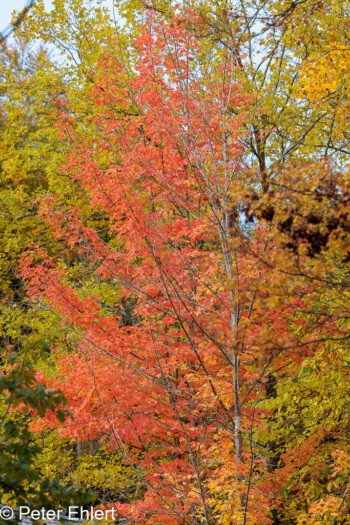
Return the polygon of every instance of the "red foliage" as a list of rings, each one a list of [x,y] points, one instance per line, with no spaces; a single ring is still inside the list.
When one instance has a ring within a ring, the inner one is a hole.
[[[96,110],[90,122],[97,136],[78,137],[72,118],[62,117],[62,131],[72,143],[71,154],[63,170],[71,176],[72,190],[77,187],[89,196],[90,213],[103,212],[108,221],[108,236],[102,236],[85,222],[82,207],[64,208],[58,193],[42,204],[42,212],[58,238],[81,256],[83,270],[89,269],[87,283],[74,281],[63,263],[57,266],[42,253],[43,264],[33,264],[39,253],[35,250],[21,261],[30,296],[50,308],[80,341],[77,350],[61,357],[62,350],[57,350],[60,373],[50,382],[64,391],[76,421],[86,423],[61,429],[63,434],[81,438],[95,437],[103,430],[111,435],[111,446],[118,447],[148,489],[144,500],[120,508],[125,514],[142,517],[144,523],[193,523],[201,517],[209,524],[212,492],[207,483],[211,478],[237,488],[227,505],[230,513],[242,510],[249,473],[249,447],[242,444],[242,429],[248,436],[252,425],[259,424],[259,412],[254,406],[263,371],[259,364],[280,353],[275,350],[285,342],[281,334],[286,321],[279,315],[254,309],[264,271],[256,254],[266,251],[264,227],[245,234],[236,210],[240,203],[232,203],[232,191],[243,171],[242,123],[247,115],[250,100],[236,79],[235,57],[226,50],[210,64],[200,62],[200,45],[180,21],[166,26],[151,17],[137,43],[138,61],[134,77],[128,78],[120,60],[106,55],[97,70],[90,96]],[[257,336],[267,323],[275,328],[262,350]],[[117,303],[105,307],[106,286]],[[260,501],[271,496],[260,493]]]

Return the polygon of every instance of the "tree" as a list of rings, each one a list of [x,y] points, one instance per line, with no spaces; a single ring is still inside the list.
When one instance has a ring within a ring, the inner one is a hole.
[[[193,9],[153,3],[154,11],[137,3],[120,4],[130,22],[122,33],[116,32],[100,10],[96,13],[97,32],[90,31],[95,19],[74,2],[59,2],[50,19],[42,22],[41,34],[72,54],[74,79],[64,90],[59,140],[68,156],[61,171],[52,170],[49,195],[40,202],[41,215],[65,250],[63,258],[38,246],[22,260],[22,271],[32,303],[63,322],[61,329],[74,343],[70,346],[57,344],[54,353],[59,373],[49,382],[64,389],[79,425],[61,430],[64,436],[95,438],[105,431],[111,449],[117,450],[142,487],[140,501],[118,505],[120,512],[146,523],[271,523],[335,522],[346,519],[348,486],[346,469],[340,473],[339,464],[348,465],[348,408],[343,399],[347,392],[348,190],[343,166],[347,153],[347,124],[338,107],[346,108],[346,78],[335,64],[346,65],[345,49],[333,45],[329,58],[326,28],[332,27],[332,38],[340,32],[335,13],[347,14],[341,1],[332,9],[326,4],[307,2],[224,5],[193,4]],[[43,7],[38,4],[24,26],[39,29]],[[313,66],[315,58],[332,70],[332,78],[321,85],[321,74]],[[333,164],[319,164],[320,158],[333,156]],[[304,18],[313,16],[313,26],[305,29]],[[260,50],[268,60],[256,61]],[[338,392],[328,386],[339,382]]]
[[[49,123],[48,116],[55,106],[56,101],[37,91],[38,82],[43,66],[50,68],[48,56],[43,49],[34,51],[21,40],[14,45],[3,46],[1,53],[1,170],[0,203],[1,216],[0,241],[2,254],[0,264],[0,308],[1,313],[0,336],[2,373],[0,379],[1,442],[0,467],[1,473],[0,490],[3,503],[40,505],[45,504],[67,505],[75,501],[90,501],[91,495],[86,489],[75,484],[65,486],[54,476],[49,478],[38,471],[36,462],[43,449],[29,429],[32,418],[43,417],[49,409],[55,419],[62,422],[70,414],[64,407],[65,399],[61,392],[46,388],[44,383],[36,381],[34,366],[47,361],[54,334],[48,335],[49,318],[33,311],[26,300],[24,288],[18,273],[19,258],[30,241],[42,242],[52,254],[57,247],[51,234],[38,214],[37,201],[47,189],[47,175],[43,153],[45,146],[40,151],[36,144],[42,142]],[[46,108],[46,118],[33,108]],[[32,103],[32,112],[28,111],[28,103]]]
[[[1,401],[1,411],[4,421],[2,440],[4,451],[1,471],[5,473],[12,461],[11,471],[4,475],[3,496],[14,506],[20,503],[60,505],[91,501],[89,488],[97,489],[94,498],[104,497],[108,487],[102,488],[92,482],[97,480],[101,461],[106,463],[103,448],[103,439],[84,447],[82,443],[56,441],[56,447],[69,452],[70,464],[61,460],[57,466],[47,460],[52,456],[52,442],[42,433],[31,433],[29,427],[33,420],[44,415],[46,405],[53,409],[54,401],[64,400],[64,396],[54,391],[46,393],[45,384],[37,377],[40,369],[52,374],[55,367],[53,348],[58,346],[69,349],[74,343],[47,312],[39,312],[28,303],[23,282],[18,273],[19,258],[29,244],[35,242],[44,247],[53,258],[58,252],[62,257],[62,249],[45,221],[38,212],[38,203],[55,182],[54,175],[57,164],[62,163],[66,152],[55,125],[57,114],[61,109],[67,85],[65,69],[52,62],[44,48],[34,49],[30,39],[24,38],[3,48],[1,58],[1,172],[0,205],[2,217],[0,232],[2,255],[0,265],[1,318],[0,331],[2,349],[3,387]],[[120,481],[122,469],[124,477],[119,490],[134,490],[132,481],[116,454],[107,465],[109,477]],[[8,385],[14,385],[19,392],[26,392],[27,408],[21,405],[7,418],[5,417],[17,396],[9,390]],[[6,375],[9,356],[16,367],[10,376]],[[79,256],[73,251],[65,255],[67,262]],[[98,229],[101,223],[94,216],[92,220]],[[40,412],[35,411],[36,403],[43,406]],[[86,458],[90,450],[95,458]],[[20,406],[25,410],[21,416]],[[75,463],[78,456],[79,469]],[[85,489],[77,490],[76,485]],[[81,206],[84,199],[80,196]]]
[[[149,489],[143,501],[131,508],[150,522],[195,521],[212,522],[218,510],[209,508],[206,487],[211,467],[210,454],[217,435],[227,455],[236,457],[226,483],[236,487],[228,503],[230,517],[241,515],[245,492],[243,481],[242,418],[238,374],[238,342],[235,335],[242,310],[231,291],[235,277],[233,260],[244,247],[244,240],[231,199],[231,188],[241,169],[240,121],[245,118],[249,101],[235,79],[235,68],[232,52],[217,52],[208,63],[197,41],[186,28],[186,14],[180,14],[175,23],[163,25],[151,17],[147,30],[138,40],[139,59],[135,76],[129,80],[121,63],[106,55],[95,74],[91,96],[98,110],[92,117],[99,136],[92,145],[89,139],[75,134],[69,116],[62,125],[67,137],[72,137],[72,153],[65,169],[76,185],[89,194],[91,210],[109,215],[108,238],[81,223],[79,208],[63,209],[60,197],[51,196],[44,209],[59,238],[65,238],[84,255],[86,269],[75,287],[65,270],[49,262],[44,252],[29,255],[22,263],[22,274],[33,297],[44,295],[47,303],[83,340],[77,355],[62,359],[62,375],[69,363],[75,362],[69,380],[70,408],[76,416],[89,414],[92,421],[98,414],[105,417],[115,443]],[[68,394],[68,384],[57,377],[53,384],[60,383]],[[35,266],[35,257],[43,257],[43,265]],[[237,118],[231,111],[232,105],[241,113]],[[89,404],[85,395],[89,376]],[[237,231],[237,248],[231,245]],[[91,423],[91,437],[98,427]],[[237,409],[232,416],[232,403]]]
[[[273,443],[268,477],[274,484],[278,483],[284,491],[275,491],[276,509],[275,516],[282,521],[294,520],[298,523],[346,523],[349,472],[348,423],[349,414],[347,402],[349,353],[348,343],[349,337],[348,273],[349,249],[348,176],[326,162],[308,165],[295,164],[284,170],[271,183],[272,190],[268,196],[254,194],[248,213],[267,216],[271,225],[270,237],[278,240],[280,247],[271,258],[268,253],[264,263],[268,266],[267,281],[263,285],[267,291],[266,311],[272,308],[280,312],[280,301],[290,297],[299,297],[289,326],[298,338],[292,348],[286,346],[289,358],[282,370],[275,374],[271,397],[264,403],[270,414],[267,445]]]

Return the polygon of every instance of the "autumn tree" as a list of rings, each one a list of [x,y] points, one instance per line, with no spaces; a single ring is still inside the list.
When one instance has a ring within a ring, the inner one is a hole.
[[[275,512],[276,521],[294,520],[298,523],[345,523],[348,510],[349,460],[348,436],[349,428],[349,414],[347,402],[349,319],[348,291],[349,239],[348,175],[326,162],[307,165],[295,163],[284,170],[271,183],[269,195],[253,195],[248,212],[250,219],[255,212],[257,217],[266,216],[271,228],[271,240],[278,240],[280,248],[273,256],[264,257],[264,263],[268,268],[264,289],[269,290],[265,300],[266,311],[280,311],[281,301],[298,296],[289,329],[297,336],[293,346],[288,345],[275,350],[287,352],[288,359],[276,374],[276,362],[268,368],[274,379],[271,392],[264,403],[265,408],[271,409],[267,437],[259,436],[268,445],[274,444],[267,469],[274,484]]]
[[[49,261],[42,249],[23,259],[22,273],[32,298],[56,312],[60,319],[82,338],[78,353],[61,358],[61,373],[74,362],[69,378],[69,396],[76,401],[70,407],[76,417],[89,415],[92,422],[83,429],[94,435],[101,424],[93,424],[97,414],[104,416],[106,428],[110,429],[113,447],[118,446],[147,489],[144,499],[123,512],[141,514],[147,522],[213,522],[227,513],[228,519],[243,519],[246,490],[242,427],[248,420],[241,407],[240,356],[245,341],[237,336],[240,320],[248,315],[246,307],[235,298],[235,284],[259,273],[255,265],[245,274],[247,238],[238,221],[239,210],[232,201],[231,190],[243,168],[242,123],[249,115],[249,99],[236,79],[236,65],[232,52],[219,50],[208,59],[197,38],[185,27],[196,16],[180,12],[175,22],[165,25],[152,16],[137,42],[138,59],[135,74],[129,77],[122,61],[106,54],[95,72],[90,96],[98,111],[92,115],[98,134],[92,145],[89,138],[75,132],[72,116],[63,114],[62,131],[72,144],[72,152],[64,170],[71,178],[74,186],[88,193],[90,209],[108,215],[108,235],[103,237],[82,222],[79,206],[63,208],[60,196],[52,194],[42,209],[59,238],[68,240],[84,257],[86,265],[73,271]],[[211,463],[216,440],[220,441],[224,458],[232,457],[232,471],[222,457]],[[215,485],[222,481],[226,501],[221,504]],[[60,384],[67,391],[68,385],[59,374],[53,384]],[[251,239],[261,250],[261,239]],[[88,376],[90,380],[88,399],[86,393]],[[36,264],[39,256],[44,264]]]
[[[75,476],[68,477],[61,462],[59,467],[47,462],[51,452],[51,440],[45,440],[42,433],[30,433],[29,428],[30,420],[44,415],[46,408],[68,418],[66,424],[72,423],[69,411],[59,412],[64,397],[57,392],[45,391],[45,382],[39,380],[33,369],[53,370],[54,366],[51,348],[58,344],[67,349],[74,342],[68,341],[67,334],[55,325],[55,318],[31,307],[27,300],[24,285],[18,272],[19,257],[32,241],[44,247],[52,257],[63,250],[38,212],[38,202],[49,191],[54,167],[65,159],[64,143],[57,138],[59,134],[55,127],[55,120],[60,109],[67,80],[64,70],[58,64],[54,65],[45,49],[34,45],[29,37],[16,41],[1,48],[1,171],[0,204],[1,216],[0,239],[2,256],[0,263],[1,323],[0,327],[2,376],[1,401],[3,454],[1,458],[2,484],[2,503],[7,502],[15,506],[22,502],[36,504],[51,501],[49,506],[83,500],[83,493],[89,499],[87,491],[73,490],[73,486],[91,486],[91,472],[98,468],[91,460],[89,465],[83,464],[86,453],[82,447],[79,454],[76,449],[80,445],[74,442],[65,443],[65,450],[69,449],[70,464],[68,469],[78,471]],[[111,461],[110,476],[114,468],[116,478],[121,469],[121,461],[116,457]],[[75,466],[75,455],[79,456],[79,471]],[[99,451],[97,441],[90,450]],[[75,253],[70,253],[66,260],[76,257]],[[26,406],[19,402],[25,396]],[[39,487],[42,482],[44,492],[40,492]],[[17,409],[24,407],[23,413]]]
[[[93,12],[75,2],[61,0],[48,18],[40,1],[30,12],[22,31],[34,32],[69,56],[72,66],[64,65],[66,84],[60,88],[61,115],[55,114],[57,128],[46,140],[65,151],[53,157],[47,195],[39,202],[40,216],[63,251],[51,253],[40,242],[22,259],[21,270],[30,302],[57,322],[71,345],[57,341],[51,355],[57,370],[49,382],[65,391],[77,424],[61,430],[61,436],[93,440],[104,433],[108,451],[118,452],[136,480],[136,503],[128,493],[119,508],[122,515],[149,523],[346,523],[348,488],[348,412],[346,383],[348,364],[348,231],[346,30],[348,18],[346,3],[291,2],[194,3],[177,8],[166,2],[117,4],[127,23],[121,31],[101,8]]]

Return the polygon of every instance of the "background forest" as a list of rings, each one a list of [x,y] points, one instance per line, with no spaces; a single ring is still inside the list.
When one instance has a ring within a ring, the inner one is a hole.
[[[14,39],[2,41],[0,51],[0,328],[2,373],[0,377],[0,499],[3,504],[64,508],[70,504],[117,510],[118,523],[149,525],[350,525],[349,299],[350,295],[350,8],[348,0],[195,0],[174,4],[167,0],[116,0],[113,13],[101,1],[55,0],[50,11],[42,0],[35,0],[17,25]]]

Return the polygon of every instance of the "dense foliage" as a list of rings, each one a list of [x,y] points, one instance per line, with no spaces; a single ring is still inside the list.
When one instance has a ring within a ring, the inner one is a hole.
[[[350,228],[348,30],[350,15],[346,0],[197,2],[174,5],[164,0],[150,4],[136,0],[117,1],[113,15],[100,3],[56,0],[48,13],[42,0],[34,3],[16,31],[17,42],[1,47],[1,133],[0,238],[1,334],[3,373],[0,384],[1,435],[0,490],[4,503],[48,501],[59,506],[93,496],[95,507],[114,508],[127,523],[174,525],[350,524],[349,297]]]

